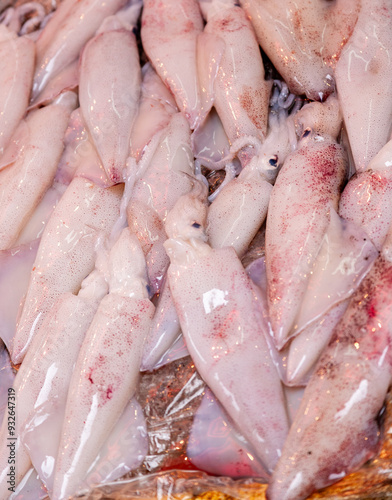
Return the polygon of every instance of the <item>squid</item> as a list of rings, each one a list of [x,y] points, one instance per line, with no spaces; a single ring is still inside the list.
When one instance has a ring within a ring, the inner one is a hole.
[[[81,111],[89,132],[109,179],[115,184],[123,180],[122,176],[129,151],[131,130],[137,113],[141,82],[141,74],[138,51],[135,36],[131,31],[124,29],[118,20],[114,19],[99,34],[87,43],[81,56],[80,69],[79,95]]]
[[[35,338],[36,348],[29,351],[23,362],[13,385],[13,389],[16,398],[17,418],[15,432],[15,449],[17,466],[16,483],[18,483],[27,472],[31,465],[30,457],[23,441],[23,432],[26,421],[35,407],[41,405],[48,400],[55,406],[61,406],[61,400],[66,398],[69,382],[75,361],[84,337],[85,332],[91,322],[99,304],[100,300],[107,291],[105,280],[99,274],[86,279],[78,296],[68,293],[64,294],[51,310],[42,325],[43,334],[39,338]],[[3,444],[0,454],[0,496],[4,498],[8,489],[7,476],[9,471],[8,450],[4,444],[7,440],[8,432],[8,419],[4,418],[0,433],[0,440]],[[38,439],[35,446],[40,446]],[[47,467],[47,474],[51,473]]]
[[[263,143],[267,131],[268,113],[268,107],[272,82],[264,80],[264,68],[258,44],[252,27],[246,16],[245,12],[239,7],[234,6],[234,2],[227,2],[223,9],[220,3],[200,1],[200,5],[207,19],[207,24],[204,30],[204,34],[215,37],[222,46],[221,55],[213,85],[213,104],[222,122],[229,140],[233,144],[237,140],[241,140],[241,147],[238,156],[244,167],[255,154],[254,141],[258,144]],[[249,138],[251,138],[251,143],[249,148]]]
[[[191,193],[180,198],[166,220],[166,230],[169,238],[164,244],[171,261],[168,273],[170,288],[188,349],[199,372],[246,439],[251,442],[258,457],[270,473],[273,469],[279,457],[288,429],[288,421],[284,405],[284,397],[281,384],[274,365],[270,357],[265,337],[265,325],[254,288],[233,248],[213,249],[206,243],[207,238],[205,232],[207,209],[205,201],[206,194],[204,185],[200,184]]]
[[[39,331],[43,320],[61,294],[67,292],[77,292],[84,277],[93,270],[95,259],[95,246],[99,237],[110,232],[114,223],[118,219],[120,203],[123,189],[122,185],[115,186],[107,189],[100,188],[94,184],[77,176],[70,184],[53,213],[43,233],[32,272],[23,309],[20,315],[15,336],[12,343],[12,358],[14,363],[21,363],[33,338]]]
[[[26,140],[20,145],[22,152],[15,162],[0,172],[0,250],[4,250],[12,246],[28,220],[53,182],[60,157],[64,148],[63,139],[71,112],[76,106],[77,96],[71,92],[63,94],[51,105],[33,112],[26,118],[26,125],[28,129]]]
[[[145,149],[152,139],[154,135],[165,128],[168,124],[173,114],[178,111],[174,98],[148,62],[142,69],[143,78],[138,113],[131,131],[131,155],[139,162],[145,150]]]
[[[298,95],[306,94],[308,98],[315,100],[325,100],[334,90],[334,75],[333,70],[357,23],[361,2],[354,0],[340,0],[332,3],[324,1],[314,2],[286,0],[278,4],[272,0],[263,1],[259,0],[241,0],[240,2],[253,24],[259,43],[283,78],[287,83],[291,92]]]
[[[104,19],[118,11],[125,4],[125,0],[115,0],[108,2],[101,0],[84,0],[80,1],[66,0],[62,8],[57,11],[46,25],[37,42],[37,58],[31,96],[33,101],[37,98],[51,79],[67,66],[77,59],[82,49],[88,40],[92,38]]]
[[[74,494],[80,485],[108,435],[120,417],[127,403],[135,392],[138,379],[142,347],[147,334],[154,311],[154,306],[148,297],[146,268],[144,255],[136,236],[131,234],[127,227],[121,233],[109,256],[109,294],[102,299],[82,345],[70,383],[58,455],[56,461],[53,494],[53,500],[62,499]]]
[[[173,94],[180,111],[184,113],[192,130],[199,124],[202,111],[202,105],[200,84],[198,79],[197,62],[197,37],[203,30],[203,21],[197,0],[145,0],[143,6],[141,36],[144,49],[153,66],[162,80],[166,84]]]
[[[33,79],[35,55],[35,47],[33,42],[23,37],[19,37],[4,26],[0,24],[0,107],[1,111],[0,118],[0,158],[3,153],[19,123],[26,113]]]
[[[370,162],[365,171],[359,173],[350,178],[341,196],[339,204],[339,214],[345,219],[352,222],[363,229],[378,250],[380,250],[387,236],[392,220],[392,203],[390,202],[392,193],[392,141],[389,141],[377,154]]]
[[[361,0],[362,5],[357,24],[351,37],[343,50],[335,70],[338,95],[342,110],[357,173],[362,172],[367,168],[369,163],[387,142],[391,131],[392,115],[392,62],[390,56],[392,49],[392,35],[389,28],[392,20],[392,4],[387,0]]]
[[[391,379],[390,325],[392,314],[392,271],[390,246],[378,257],[370,271],[352,297],[342,319],[336,328],[330,343],[319,361],[305,391],[304,396],[287,439],[267,492],[268,500],[299,500],[307,498],[312,492],[333,483],[358,468],[376,453],[380,435],[376,419],[382,407]]]
[[[207,389],[200,405],[195,415],[187,447],[187,455],[192,463],[198,468],[211,474],[234,477],[252,476],[268,481],[269,476],[256,457],[251,445],[234,429],[229,419],[210,390]]]
[[[313,263],[317,256],[325,233],[329,225],[331,209],[337,210],[341,186],[345,179],[347,162],[343,148],[336,143],[335,138],[339,132],[341,120],[337,99],[330,97],[325,104],[314,103],[304,107],[297,121],[307,123],[307,113],[313,109],[316,116],[324,117],[324,112],[329,118],[314,124],[314,133],[309,127],[305,129],[297,150],[288,156],[278,177],[271,195],[266,228],[266,261],[268,285],[268,301],[271,325],[277,347],[282,348],[289,338],[301,301],[306,289]]]
[[[159,137],[159,143],[150,161],[143,163],[148,163],[143,171],[138,175],[127,210],[128,224],[132,232],[137,235],[146,256],[151,293],[156,293],[160,289],[162,280],[168,265],[168,258],[163,247],[163,243],[167,238],[164,227],[168,211],[172,208],[179,197],[190,189],[191,181],[194,176],[194,168],[190,137],[190,128],[183,114],[177,113],[172,116],[168,125]]]

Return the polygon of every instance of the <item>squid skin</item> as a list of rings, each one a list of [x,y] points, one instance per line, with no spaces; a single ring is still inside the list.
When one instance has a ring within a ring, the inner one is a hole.
[[[141,36],[144,49],[153,66],[164,83],[168,86],[175,98],[179,110],[185,114],[192,130],[198,125],[202,109],[201,93],[197,70],[197,37],[203,30],[203,20],[196,0],[146,0],[143,7]]]
[[[333,69],[356,24],[361,3],[356,0],[340,0],[332,3],[323,1],[317,2],[286,0],[278,4],[272,0],[263,1],[259,0],[241,0],[240,4],[244,8],[254,27],[259,43],[290,88],[291,92],[298,95],[306,94],[308,98],[315,100],[323,100],[334,91]]]
[[[330,207],[337,209],[340,190],[346,174],[346,159],[344,151],[330,135],[307,134],[300,143],[297,151],[288,156],[272,191],[267,219],[266,238],[266,258],[268,285],[268,300],[271,324],[277,348],[282,348],[287,341],[308,282],[314,261],[320,249],[323,238],[330,222]],[[331,122],[340,121],[340,117],[333,108],[330,118]],[[323,104],[313,103],[319,107]],[[332,129],[337,128],[331,124]]]
[[[335,482],[360,466],[376,453],[380,434],[376,419],[382,407],[391,380],[392,364],[390,343],[392,310],[392,264],[381,254],[351,299],[347,310],[337,327],[330,343],[317,365],[315,371],[308,384],[301,404],[282,452],[282,456],[274,472],[267,494],[268,500],[299,500],[307,498],[312,492]]]
[[[149,63],[142,68],[143,78],[138,113],[132,128],[131,137],[131,155],[139,162],[146,147],[149,143],[154,135],[167,126],[173,114],[178,111],[174,98]]]
[[[60,10],[59,14],[51,19],[45,27],[37,44],[37,59],[32,92],[32,100],[36,99],[48,83],[50,79],[54,77],[63,69],[78,58],[81,51],[87,42],[95,33],[105,18],[115,13],[125,4],[125,0],[113,0],[109,2],[102,0],[85,0],[78,2],[71,0]]]
[[[392,193],[392,141],[389,141],[378,153],[369,164],[366,170],[351,177],[342,193],[339,205],[339,214],[344,218],[363,228],[377,249],[380,250],[387,236],[392,220],[392,205],[391,201]]]
[[[151,290],[155,294],[160,288],[163,277],[169,263],[170,262],[162,245],[167,238],[164,225],[168,213],[173,207],[180,196],[189,190],[194,173],[193,155],[191,150],[190,129],[186,119],[181,113],[176,113],[171,118],[169,124],[160,137],[158,146],[145,171],[136,182],[134,186],[131,199],[127,209],[128,224],[132,232],[136,234],[142,246],[146,259]]]
[[[121,185],[106,189],[100,188],[92,183],[81,178],[75,178],[68,187],[47,224],[41,240],[31,276],[24,306],[18,324],[12,347],[12,358],[14,363],[21,363],[34,336],[38,334],[43,320],[61,294],[67,292],[77,292],[84,277],[93,270],[95,259],[95,246],[98,238],[104,234],[108,234],[118,217],[122,189]]]
[[[20,146],[23,151],[14,164],[0,172],[0,249],[4,250],[11,247],[16,241],[18,236],[47,191],[51,186],[56,173],[57,165],[64,147],[63,140],[69,117],[76,104],[77,96],[71,92],[58,97],[59,99],[51,105],[31,113],[25,121],[29,131],[27,141]]]
[[[138,51],[135,37],[132,32],[123,29],[102,32],[88,42],[82,53],[80,65],[80,72],[79,95],[81,110],[88,130],[107,174],[114,184],[122,181],[122,174],[128,155],[131,131],[133,123],[137,114],[141,82],[141,74]]]
[[[17,416],[15,432],[15,448],[17,468],[16,484],[18,484],[30,467],[31,460],[22,438],[26,421],[35,407],[40,405],[49,398],[53,398],[60,404],[61,398],[65,399],[67,394],[69,381],[85,332],[92,320],[100,300],[108,288],[96,281],[87,293],[91,297],[85,298],[86,291],[82,292],[79,297],[69,293],[63,295],[61,299],[54,305],[42,326],[44,334],[35,352],[29,351],[23,362],[13,385],[16,399],[15,404],[17,411]],[[8,432],[8,421],[5,417],[0,432],[0,440],[3,444],[0,456],[0,494],[3,499],[8,488],[7,475],[10,469],[8,464],[9,450],[4,444],[7,440]],[[36,446],[41,446],[37,440]]]
[[[180,198],[168,217],[166,227],[169,238],[164,244],[171,261],[168,273],[170,287],[188,349],[199,372],[248,441],[252,443],[257,455],[269,471],[273,470],[288,430],[288,422],[283,401],[282,387],[274,365],[270,357],[264,335],[262,318],[253,286],[233,248],[213,249],[205,242],[206,238],[204,233],[206,208],[196,193],[192,193]],[[238,373],[242,373],[243,377],[238,378]],[[243,384],[245,378],[248,384]]]
[[[33,42],[23,37],[19,37],[15,34],[9,31],[4,26],[0,26],[0,107],[1,111],[0,116],[0,156],[2,155],[10,140],[14,131],[25,114],[27,109],[32,83],[34,69],[35,53],[35,47]]]
[[[240,7],[223,8],[207,17],[208,21],[204,32],[218,37],[223,41],[224,49],[214,83],[214,105],[231,143],[240,138],[252,137],[263,143],[267,130],[269,98],[272,85],[272,81],[264,81],[264,68],[258,44],[253,29],[244,12]],[[249,161],[252,153],[243,151],[239,155],[243,166]]]
[[[88,330],[71,379],[55,472],[53,499],[60,500],[74,494],[80,485],[103,444],[124,410],[129,400],[135,392],[139,373],[142,347],[147,334],[154,311],[154,306],[148,298],[146,269],[144,256],[137,238],[125,228],[111,251],[109,258],[109,294],[103,298]]]
[[[392,113],[392,62],[390,56],[392,49],[392,36],[390,28],[392,20],[392,3],[388,0],[362,0],[362,6],[357,24],[351,37],[344,49],[336,68],[336,78],[338,94],[357,172],[362,172],[367,168],[369,163],[387,142],[391,131]]]

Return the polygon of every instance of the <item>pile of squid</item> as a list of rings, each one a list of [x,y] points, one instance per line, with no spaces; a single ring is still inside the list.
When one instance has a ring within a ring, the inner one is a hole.
[[[300,500],[357,469],[377,453],[381,437],[380,416],[392,376],[392,140],[392,0],[281,0],[153,0],[63,0],[51,15],[37,2],[6,8],[0,3],[0,82],[0,312],[1,362],[0,499],[65,499],[97,483],[114,480],[139,466],[148,452],[146,424],[136,396],[140,371],[151,371],[180,354],[189,353],[208,389],[196,414],[188,445],[188,458],[197,467],[213,474],[254,475],[269,483],[266,497],[271,500]],[[223,421],[230,430],[230,446],[214,450],[203,425],[210,420]]]

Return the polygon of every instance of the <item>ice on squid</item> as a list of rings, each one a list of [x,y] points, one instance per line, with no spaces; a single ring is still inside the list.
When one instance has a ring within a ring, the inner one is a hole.
[[[252,443],[258,457],[266,467],[268,471],[272,471],[278,459],[288,428],[288,422],[283,400],[282,387],[274,365],[270,358],[264,335],[265,324],[253,286],[233,248],[213,249],[206,243],[205,231],[207,208],[205,202],[206,188],[201,184],[195,186],[190,194],[182,196],[167,217],[166,228],[169,238],[164,244],[171,261],[168,273],[170,287],[188,349],[199,372],[244,436]]]
[[[207,389],[199,407],[195,415],[187,446],[187,455],[193,465],[210,474],[234,477],[255,476],[267,480],[269,476],[262,465],[257,459],[250,443],[245,440],[233,427],[231,422],[213,394]]]
[[[379,251],[385,240],[392,221],[392,147],[392,141],[389,141],[377,154],[370,162],[365,171],[361,172],[351,177],[342,193],[339,205],[339,214],[345,219],[352,222],[363,229]]]
[[[132,197],[128,206],[127,214],[129,227],[138,237],[146,257],[150,285],[153,293],[158,291],[169,262],[163,244],[167,237],[165,232],[164,225],[168,211],[172,209],[178,198],[189,190],[194,173],[193,155],[191,150],[190,129],[183,114],[177,113],[171,117],[169,124],[160,137],[158,146],[144,171],[134,185]]]
[[[155,307],[148,298],[146,265],[144,256],[137,238],[125,227],[109,256],[109,294],[103,298],[88,330],[77,360],[70,384],[58,455],[56,459],[53,500],[66,498],[77,491],[101,447],[123,412],[129,400],[135,392],[138,379],[143,344],[148,332]]]
[[[168,124],[172,115],[178,110],[173,96],[149,63],[147,63],[142,70],[143,77],[141,91],[138,113],[131,131],[131,155],[138,161],[140,160],[146,147],[149,143],[154,135],[165,128]]]
[[[19,146],[23,151],[13,164],[0,172],[0,249],[3,250],[11,247],[16,241],[19,234],[51,185],[55,176],[57,165],[64,147],[63,139],[71,111],[75,108],[77,98],[74,92],[62,95],[51,105],[31,113],[25,121],[28,128],[27,140]]]
[[[336,69],[336,78],[338,94],[357,172],[362,172],[367,168],[369,163],[387,142],[391,131],[392,115],[392,63],[390,55],[392,51],[392,34],[390,28],[392,17],[392,5],[389,0],[362,0],[361,9],[356,27],[349,41],[344,48]]]
[[[67,66],[78,58],[82,49],[90,38],[92,38],[104,19],[117,11],[125,4],[125,0],[113,0],[109,2],[102,0],[84,0],[80,1],[70,0],[65,0],[62,5],[46,25],[37,42],[37,58],[32,93],[33,101],[40,94],[51,79]]]
[[[12,347],[12,358],[15,363],[21,362],[33,337],[38,333],[43,320],[61,294],[67,292],[77,293],[84,277],[92,271],[95,261],[95,246],[99,237],[110,232],[119,214],[119,207],[123,189],[122,185],[104,189],[82,178],[77,177],[71,182],[53,213],[44,230],[32,272],[23,310],[19,319],[16,333]]]
[[[321,101],[334,91],[333,68],[350,36],[357,22],[360,3],[355,0],[341,0],[332,3],[326,2],[314,2],[286,0],[278,4],[272,0],[263,1],[257,0],[241,0],[241,4],[252,22],[260,45],[266,53],[293,93],[299,95],[306,94],[308,98]]]
[[[343,148],[337,144],[333,135],[338,132],[341,119],[338,106],[330,106],[331,100],[337,99],[330,97],[325,104],[315,103],[309,104],[316,109],[321,106],[328,106],[329,113],[325,119],[321,135],[306,128],[296,151],[287,157],[283,167],[280,172],[272,192],[268,211],[266,233],[266,256],[268,287],[268,299],[271,324],[277,348],[282,348],[288,339],[309,280],[314,261],[318,254],[325,234],[330,223],[331,206],[336,212],[342,183],[346,174],[346,157]],[[306,106],[298,113],[303,113]]]
[[[4,26],[0,25],[0,107],[1,111],[0,118],[0,158],[11,139],[13,133],[26,112],[31,89],[34,69],[35,51],[35,47],[33,42],[23,37],[19,37]]]
[[[308,384],[300,407],[291,428],[267,493],[268,500],[299,500],[307,498],[312,492],[335,482],[359,467],[376,453],[380,436],[380,431],[376,420],[391,382],[392,366],[390,347],[392,308],[392,264],[381,254],[350,300],[349,306],[337,327],[329,345],[320,359]]]
[[[36,256],[39,244],[39,240],[35,240],[30,243],[12,248],[12,250],[0,251],[0,267],[1,271],[0,278],[0,294],[1,298],[0,307],[0,316],[1,320],[0,327],[0,337],[9,350],[11,348],[12,342],[16,329],[18,314],[21,310],[26,292],[29,284],[30,275]]]
[[[107,174],[114,184],[122,181],[122,174],[129,153],[131,129],[137,113],[141,82],[141,73],[136,38],[130,30],[119,29],[121,25],[119,21],[112,26],[108,25],[108,31],[101,32],[86,44],[81,57],[80,66],[79,97],[82,114],[91,137]]]
[[[197,70],[197,38],[203,29],[203,21],[197,0],[146,0],[143,4],[141,35],[144,50],[158,74],[174,95],[179,110],[185,114],[192,130],[198,125],[201,112],[201,93]]]
[[[232,144],[240,138],[245,142],[242,149],[238,155],[244,167],[255,153],[254,148],[246,148],[248,137],[252,139],[251,147],[254,141],[263,142],[267,130],[268,116],[268,107],[272,82],[264,80],[264,68],[258,44],[252,27],[243,10],[239,7],[234,6],[234,2],[229,2],[226,8],[221,8],[220,3],[217,7],[214,2],[201,2],[202,9],[206,12],[207,22],[204,33],[216,36],[223,41],[224,49],[214,82],[214,106],[222,122],[229,140]]]

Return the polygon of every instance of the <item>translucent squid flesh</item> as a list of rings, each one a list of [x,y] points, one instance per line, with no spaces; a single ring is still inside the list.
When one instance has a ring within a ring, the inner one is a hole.
[[[81,110],[89,132],[92,138],[107,174],[114,184],[122,181],[122,172],[128,157],[131,129],[137,113],[141,81],[141,74],[138,51],[135,37],[132,32],[123,29],[103,32],[99,34],[88,43],[83,51],[80,64],[80,72],[79,95]]]
[[[29,469],[31,461],[22,439],[25,422],[34,409],[49,400],[52,404],[61,406],[61,401],[66,399],[71,373],[86,331],[92,320],[98,306],[99,301],[106,292],[105,282],[100,284],[96,279],[89,290],[81,293],[79,297],[70,293],[64,294],[51,309],[42,325],[43,336],[37,350],[30,350],[25,358],[16,378],[13,387],[16,395],[17,423],[15,431],[16,447],[17,473],[16,483],[20,480]],[[7,476],[9,470],[8,451],[0,454],[0,490],[3,496],[8,487]],[[1,439],[5,442],[8,432],[8,421],[4,418],[1,430]],[[46,471],[50,477],[50,463],[47,463]],[[35,445],[40,447],[39,439]]]
[[[0,267],[1,271],[0,280],[0,294],[1,298],[0,315],[1,319],[0,330],[0,337],[9,350],[12,344],[12,340],[15,334],[18,314],[22,305],[28,286],[31,272],[36,256],[40,240],[36,240],[31,243],[16,247],[10,250],[0,252]]]
[[[224,51],[221,58],[214,84],[214,105],[231,143],[240,138],[247,137],[255,138],[262,142],[266,136],[268,117],[268,107],[272,81],[264,81],[264,68],[258,44],[253,29],[244,12],[240,7],[224,8],[208,17],[205,33],[216,36],[222,39],[224,43]],[[252,155],[252,151],[239,153],[243,166],[247,163]]]
[[[240,431],[253,446],[259,458],[266,466],[268,471],[272,471],[278,459],[288,428],[288,421],[284,406],[282,388],[275,367],[271,361],[264,335],[263,322],[253,286],[232,247],[214,250],[207,244],[204,232],[206,212],[206,207],[199,198],[203,195],[194,192],[180,198],[168,217],[166,227],[169,238],[164,244],[171,261],[168,273],[170,287],[188,349],[200,374],[217,397]],[[243,378],[237,375],[241,372],[248,382],[243,385]]]
[[[199,8],[197,0],[145,0],[143,6],[141,36],[144,49],[152,64],[164,83],[169,87],[175,98],[179,110],[185,114],[192,129],[197,126],[201,112],[201,92],[199,86],[197,71],[197,57],[196,48],[198,35],[203,31],[203,20]]]
[[[55,76],[63,69],[78,58],[79,54],[86,43],[94,34],[106,17],[116,12],[125,4],[125,0],[113,0],[109,2],[102,0],[84,0],[80,2],[73,0],[68,0],[59,12],[53,16],[44,29],[41,36],[42,42],[37,41],[37,59],[32,94],[33,101],[40,94],[51,78]]]
[[[172,209],[178,198],[189,190],[194,173],[193,155],[191,150],[190,129],[183,114],[177,113],[171,117],[169,124],[160,137],[158,146],[145,171],[136,182],[133,188],[132,197],[127,209],[127,215],[129,227],[138,237],[146,257],[150,285],[153,294],[159,290],[169,262],[163,244],[167,237],[165,232],[164,225],[168,211]]]
[[[53,104],[42,109],[37,110],[30,114],[26,120],[28,131],[27,141],[20,146],[23,151],[14,164],[9,166],[0,172],[0,250],[8,249],[15,243],[20,232],[52,183],[56,173],[57,165],[64,147],[63,139],[71,111],[75,108],[77,98],[74,92],[61,95]]]
[[[390,347],[390,326],[392,311],[392,264],[381,255],[351,299],[347,310],[337,327],[328,347],[319,361],[306,389],[301,405],[290,431],[267,493],[269,500],[302,500],[315,490],[327,486],[359,467],[375,453],[380,435],[376,418],[382,406],[391,380],[392,366]]]
[[[169,90],[163,83],[149,63],[142,68],[143,78],[138,113],[132,128],[131,137],[131,155],[138,161],[140,160],[146,147],[154,135],[167,126],[172,115],[178,111],[175,101]]]
[[[351,221],[360,227],[362,227],[378,250],[380,250],[385,240],[392,221],[392,205],[391,201],[392,193],[392,141],[389,141],[377,154],[369,164],[366,170],[351,177],[344,190],[341,196],[339,206],[339,214],[348,221]]]
[[[202,470],[211,474],[235,477],[254,476],[268,480],[268,475],[257,459],[251,445],[234,429],[229,419],[212,393],[207,390],[196,413],[189,438],[187,449],[187,454],[193,464]]]
[[[6,28],[0,25],[0,107],[1,111],[0,116],[0,156],[1,156],[18,124],[25,114],[27,109],[32,83],[34,69],[35,51],[34,43],[26,38],[17,36]]]
[[[350,36],[357,22],[360,5],[356,0],[329,2],[314,2],[287,0],[278,4],[272,0],[263,1],[257,0],[241,0],[241,4],[251,20],[255,29],[258,40],[261,46],[289,86],[291,92],[298,95],[306,94],[309,99],[323,100],[334,91],[333,68]]]
[[[308,282],[312,265],[320,249],[323,238],[330,221],[330,207],[337,209],[341,186],[345,178],[346,168],[346,158],[343,148],[327,133],[323,136],[308,131],[304,134],[297,151],[288,156],[272,191],[267,219],[266,240],[266,256],[268,287],[268,299],[271,324],[277,346],[281,349],[287,341]],[[340,121],[333,108],[331,114],[332,130]],[[319,106],[324,106],[315,102]]]
[[[92,183],[81,178],[75,178],[68,187],[47,224],[41,240],[31,276],[23,310],[19,319],[16,334],[13,341],[12,350],[12,358],[15,364],[21,362],[33,337],[38,333],[44,317],[62,293],[69,292],[77,292],[84,277],[93,270],[95,259],[95,246],[99,237],[110,231],[119,214],[119,208],[122,191],[121,185],[106,189],[100,188]]]
[[[71,379],[60,445],[56,463],[53,498],[57,500],[65,498],[76,492],[110,432],[120,417],[126,405],[136,390],[141,358],[142,347],[149,330],[152,317],[154,313],[154,306],[148,298],[146,269],[144,256],[137,238],[125,227],[109,256],[110,277],[109,282],[109,294],[103,298],[88,330]],[[89,438],[93,431],[94,439]]]
[[[344,48],[336,68],[336,78],[338,94],[357,172],[365,171],[369,163],[383,146],[387,143],[391,129],[392,115],[392,62],[390,56],[392,49],[392,36],[390,28],[392,20],[392,6],[389,0],[362,0],[362,5],[357,24],[351,38]]]

